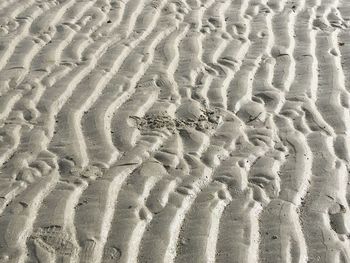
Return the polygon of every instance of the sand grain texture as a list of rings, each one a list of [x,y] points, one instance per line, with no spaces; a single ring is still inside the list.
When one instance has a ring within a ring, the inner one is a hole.
[[[310,262],[339,263],[350,262],[350,33],[350,1],[346,0],[0,0],[0,262],[63,263],[185,263],[189,262],[306,263]]]

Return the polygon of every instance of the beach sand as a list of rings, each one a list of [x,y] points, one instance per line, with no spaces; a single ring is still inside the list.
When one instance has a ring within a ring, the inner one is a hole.
[[[0,0],[0,262],[83,263],[256,263],[350,263],[350,162],[350,0]]]

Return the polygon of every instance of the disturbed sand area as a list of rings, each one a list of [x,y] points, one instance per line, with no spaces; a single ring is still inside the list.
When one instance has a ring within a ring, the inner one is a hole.
[[[341,263],[350,262],[350,189],[349,185],[350,77],[350,1],[343,0],[0,0],[0,262],[91,262],[185,263],[190,262],[273,262],[297,263],[308,262]]]

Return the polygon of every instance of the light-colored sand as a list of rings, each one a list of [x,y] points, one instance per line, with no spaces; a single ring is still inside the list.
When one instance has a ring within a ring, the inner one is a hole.
[[[305,263],[309,262],[340,263],[350,262],[350,0],[0,0],[0,262],[83,263],[163,263],[216,262],[255,263],[262,262]]]

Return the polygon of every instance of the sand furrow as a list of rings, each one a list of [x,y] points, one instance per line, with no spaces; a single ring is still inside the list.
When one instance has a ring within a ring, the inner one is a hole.
[[[260,257],[263,261],[273,257],[281,261],[287,261],[306,262],[307,258],[307,251],[299,217],[299,209],[302,205],[310,184],[312,157],[311,151],[307,146],[305,137],[301,132],[295,131],[291,132],[293,123],[286,118],[280,118],[277,123],[281,131],[280,135],[284,143],[284,151],[288,151],[285,162],[278,173],[281,181],[280,186],[279,196],[269,204],[261,216],[261,252]]]
[[[287,95],[287,98],[295,96],[300,97],[307,97],[313,100],[315,99],[318,81],[317,74],[317,60],[315,52],[316,46],[316,32],[313,28],[313,21],[315,18],[315,13],[316,5],[306,1],[305,8],[300,11],[296,18],[295,31],[295,36],[296,36],[294,53],[295,61],[295,78],[291,86]]]
[[[195,256],[197,262],[214,262],[216,254],[216,243],[219,232],[219,226],[221,215],[225,207],[232,200],[230,194],[227,189],[227,185],[223,182],[214,181],[208,184],[204,182],[200,183],[201,191],[194,201],[182,225],[178,240],[178,244],[176,262],[187,262],[191,256]],[[210,145],[203,154],[201,158],[205,164],[214,169],[214,177],[216,172],[215,168],[220,167],[221,161],[226,159],[234,148],[234,145],[239,134],[239,132],[235,126],[237,124],[232,116],[229,116],[222,124],[219,129],[215,132],[211,138]],[[225,137],[225,142],[221,141]]]
[[[32,187],[29,187],[18,196],[15,201],[10,204],[2,215],[1,220],[1,225],[5,227],[1,229],[1,245],[0,256],[2,260],[10,262],[23,262],[27,255],[25,243],[31,232],[33,224],[42,201],[45,197],[52,189],[58,178],[57,170],[54,170],[47,174],[42,174],[43,177],[39,179],[39,182]]]
[[[117,200],[118,194],[123,183],[129,175],[133,173],[151,153],[157,149],[168,135],[164,132],[162,137],[158,132],[154,135],[150,135],[141,137],[137,144],[113,165],[105,174],[105,178],[100,179],[91,185],[84,194],[86,202],[81,212],[77,214],[76,218],[80,219],[84,218],[86,221],[84,225],[79,226],[77,230],[82,249],[80,257],[82,262],[96,262],[105,257],[108,258],[113,251],[108,251],[111,247],[107,246],[107,252],[103,252],[103,248],[108,236],[113,218],[114,206]],[[86,220],[86,214],[94,216]],[[106,192],[110,194],[105,195]],[[100,196],[103,196],[102,200]]]
[[[221,215],[225,207],[232,199],[224,184],[216,182],[213,182],[197,196],[196,200],[186,218],[180,233],[179,244],[177,250],[177,255],[175,262],[187,262],[191,261],[196,262],[215,262],[216,253],[216,245],[219,229]]]
[[[111,253],[117,247],[120,254],[119,262],[136,262],[138,253],[138,249],[147,224],[151,219],[152,216],[145,204],[150,191],[161,177],[162,177],[167,173],[164,167],[159,163],[154,160],[146,160],[139,168],[135,170],[125,182],[119,193],[115,213],[123,215],[120,217],[113,217],[112,225],[104,251],[103,262],[114,262]]]
[[[336,134],[344,134],[348,128],[347,125],[349,122],[349,111],[341,103],[341,98],[350,96],[344,85],[344,74],[342,73],[339,55],[339,49],[337,48],[338,38],[337,36],[339,29],[333,29],[334,25],[329,23],[329,19],[324,21],[328,26],[318,32],[316,38],[318,65],[318,85],[316,105],[319,111],[327,122],[331,125]],[[336,22],[339,22],[338,11],[334,10],[336,7],[337,1],[332,1],[333,6],[330,5],[326,10],[325,16],[337,18]],[[341,116],[341,118],[334,118],[334,116]]]
[[[349,241],[343,237],[349,232],[348,220],[347,220],[349,208],[346,199],[346,187],[348,179],[346,173],[345,165],[339,160],[335,156],[333,149],[333,140],[317,131],[309,135],[309,144],[314,158],[312,169],[311,185],[304,201],[310,205],[302,208],[301,213],[303,221],[304,234],[308,248],[308,256],[310,260],[317,260],[321,262],[347,262],[349,259]]]
[[[249,41],[250,45],[246,55],[242,61],[239,71],[235,75],[235,77],[230,85],[227,96],[227,109],[233,112],[238,112],[242,106],[248,101],[251,96],[253,79],[254,81],[254,76],[258,68],[262,57],[270,48],[270,37],[272,33],[269,25],[269,21],[271,18],[271,13],[265,14],[263,5],[258,7],[259,13],[254,17],[249,17],[251,20],[250,25],[251,31],[249,31],[249,35],[242,41]],[[259,33],[264,32],[262,35]]]
[[[340,23],[344,30],[341,30],[338,35],[338,46],[340,54],[341,63],[341,67],[344,75],[345,88],[349,91],[350,76],[349,75],[349,62],[348,64],[349,58],[349,33],[348,35],[349,29],[348,30],[350,19],[350,5],[347,1],[342,1],[339,5],[339,9],[340,15],[342,19],[338,20],[338,25],[340,21]],[[346,98],[343,98],[344,104],[348,106]]]
[[[275,68],[274,77],[272,82],[273,86],[280,90],[285,91],[289,90],[290,86],[294,79],[294,75],[295,61],[293,56],[293,52],[295,45],[294,35],[295,33],[294,26],[295,28],[295,20],[300,10],[303,9],[304,1],[299,1],[295,2],[287,2],[283,5],[279,7],[284,9],[275,16],[272,22],[272,29],[274,32],[274,45],[271,49],[271,55],[275,60]]]
[[[199,191],[200,184],[206,181],[206,177],[210,176],[210,170],[203,166],[199,166],[191,169],[191,174],[197,178],[193,185],[185,181],[178,186],[176,191],[170,194],[167,204],[152,220],[147,228],[147,231],[143,237],[139,255],[138,256],[138,260],[144,262],[172,262],[176,254],[176,247],[179,233],[184,217],[190,208],[195,198]],[[193,157],[189,157],[195,162],[197,161]],[[171,222],[171,224],[167,224],[166,222]]]

